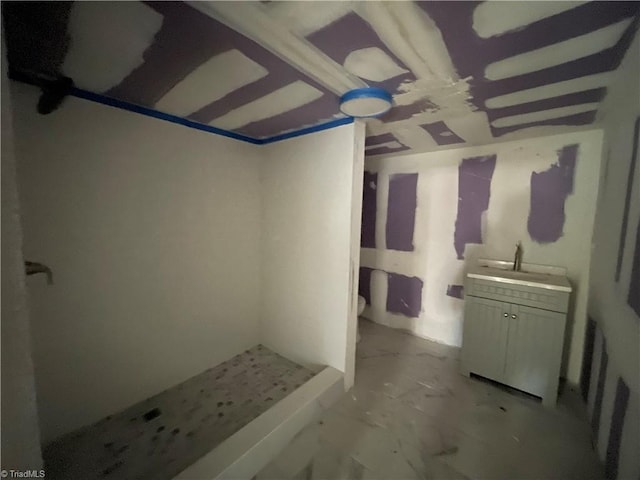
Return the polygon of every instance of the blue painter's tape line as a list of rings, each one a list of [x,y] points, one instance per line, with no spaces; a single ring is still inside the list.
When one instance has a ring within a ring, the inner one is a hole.
[[[263,140],[257,139],[233,132],[214,127],[209,125],[203,124],[167,113],[160,112],[156,110],[109,97],[78,88],[74,87],[70,93],[76,97],[140,114],[162,120],[207,132],[258,145],[264,143]]]
[[[197,122],[178,116],[158,111],[153,109],[103,95],[76,87],[73,87],[69,93],[73,96],[90,101],[136,113],[183,126],[253,144],[260,145],[271,143],[312,133],[333,128],[339,126],[352,123],[355,120],[351,117],[344,117],[321,124],[285,133],[262,139],[252,137]],[[23,83],[28,83],[21,79],[14,79]]]
[[[389,111],[391,108],[393,103],[393,99],[390,93],[383,89],[375,87],[366,87],[351,90],[342,95],[339,102],[340,106],[340,111],[348,115],[353,116],[343,108],[345,104],[353,100],[364,99],[376,99],[383,100],[387,105],[385,109],[376,111],[368,115],[360,114],[354,116],[358,118],[369,118],[378,117]]]
[[[391,94],[385,90],[381,88],[373,87],[366,87],[364,88],[359,88],[351,90],[345,93],[340,99],[341,104],[348,101],[356,99],[367,98],[374,98],[383,100],[391,104],[393,100]]]
[[[355,120],[351,117],[340,118],[328,122],[294,131],[285,133],[262,139],[253,138],[248,136],[197,122],[177,116],[158,111],[153,109],[128,102],[116,99],[82,89],[74,87],[71,92],[73,96],[113,107],[122,109],[147,116],[207,132],[258,145],[266,144],[313,133],[352,123]]]
[[[264,144],[274,143],[280,141],[317,132],[353,123],[355,118],[351,117],[344,117],[324,123],[294,131],[289,132],[273,136],[262,140],[261,143]]]

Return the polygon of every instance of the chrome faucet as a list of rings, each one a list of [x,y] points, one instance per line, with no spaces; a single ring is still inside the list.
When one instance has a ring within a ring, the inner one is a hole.
[[[513,271],[521,271],[521,267],[523,254],[523,250],[522,245],[520,241],[517,242],[516,247],[514,262],[513,265]]]

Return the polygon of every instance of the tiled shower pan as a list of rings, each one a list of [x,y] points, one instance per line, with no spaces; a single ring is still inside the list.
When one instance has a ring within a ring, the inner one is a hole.
[[[176,386],[92,425],[66,435],[46,447],[43,453],[47,478],[56,480],[79,479],[87,480],[96,479],[167,480],[171,479],[250,478],[269,462],[290,439],[343,392],[342,373],[328,367],[317,374],[275,353],[262,345],[258,345]]]

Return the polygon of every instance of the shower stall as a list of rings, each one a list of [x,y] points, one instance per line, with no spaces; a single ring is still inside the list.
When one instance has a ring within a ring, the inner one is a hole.
[[[70,96],[55,113],[45,116],[36,113],[37,89],[14,82],[11,86],[15,152],[25,259],[45,265],[53,272],[53,285],[40,275],[28,276],[27,283],[40,434],[47,478],[252,478],[309,422],[353,384],[355,359],[357,284],[365,126],[357,122],[265,145],[245,143]]]

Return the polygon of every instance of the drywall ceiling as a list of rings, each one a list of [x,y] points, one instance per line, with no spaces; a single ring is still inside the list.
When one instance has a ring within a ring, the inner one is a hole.
[[[67,49],[58,68],[81,88],[256,138],[265,138],[340,118],[337,98],[348,90],[369,85],[385,88],[394,95],[394,108],[379,119],[367,120],[367,155],[430,150],[487,143],[579,128],[593,123],[598,106],[639,24],[640,2],[272,2],[197,2],[75,2],[70,9],[66,29],[50,29],[69,40],[55,43]],[[48,52],[49,57],[58,58],[60,52]]]

